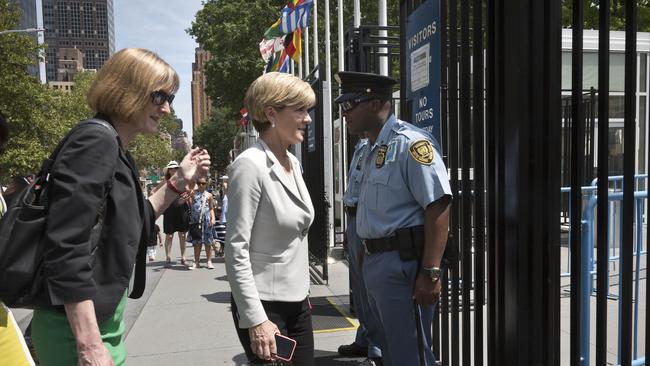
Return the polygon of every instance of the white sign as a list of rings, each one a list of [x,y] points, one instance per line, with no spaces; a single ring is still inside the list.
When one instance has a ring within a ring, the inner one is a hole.
[[[430,44],[428,43],[411,53],[411,92],[414,92],[429,85]]]

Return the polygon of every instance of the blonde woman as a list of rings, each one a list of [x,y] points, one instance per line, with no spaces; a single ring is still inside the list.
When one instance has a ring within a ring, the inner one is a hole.
[[[124,327],[123,316],[128,287],[137,252],[146,242],[157,217],[190,186],[199,178],[207,175],[210,159],[204,150],[194,149],[185,156],[178,170],[164,186],[145,200],[139,182],[138,170],[133,159],[127,150],[129,143],[136,135],[158,133],[160,118],[169,113],[179,82],[176,72],[156,54],[144,49],[123,49],[112,56],[98,72],[87,96],[88,105],[97,113],[96,117],[109,123],[117,133],[117,137],[104,126],[90,125],[76,130],[57,158],[48,189],[49,205],[45,238],[46,250],[44,268],[47,295],[52,305],[51,309],[36,310],[33,317],[32,338],[42,365],[124,365],[126,356],[123,340]],[[98,243],[90,236],[104,201],[106,209]]]
[[[307,126],[311,121],[308,111],[315,103],[315,95],[309,84],[289,74],[272,72],[261,76],[252,83],[246,94],[245,105],[260,136],[258,142],[238,156],[230,168],[229,208],[227,214],[228,228],[226,234],[225,261],[232,292],[233,319],[242,345],[252,365],[276,360],[275,334],[280,333],[298,341],[292,362],[297,365],[312,365],[314,344],[308,297],[309,289],[308,248],[307,235],[314,216],[314,210],[309,193],[302,178],[300,163],[288,150],[289,146],[304,141]]]

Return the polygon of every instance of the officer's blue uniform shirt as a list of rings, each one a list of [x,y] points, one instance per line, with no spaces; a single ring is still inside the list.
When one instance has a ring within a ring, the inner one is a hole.
[[[368,140],[366,139],[360,139],[355,146],[355,149],[350,164],[348,175],[348,180],[343,199],[345,206],[356,206],[358,201],[360,185],[362,180],[362,164],[361,164],[363,157],[367,154]]]
[[[415,126],[400,120],[392,115],[382,128],[374,145],[367,147],[365,156],[361,162],[363,175],[357,211],[357,231],[360,238],[371,239],[386,237],[393,235],[397,229],[424,224],[424,210],[431,203],[451,193],[447,172],[439,152],[437,143],[429,133]]]

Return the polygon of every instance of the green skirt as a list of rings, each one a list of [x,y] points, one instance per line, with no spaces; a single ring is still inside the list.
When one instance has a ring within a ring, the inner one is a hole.
[[[41,366],[56,366],[77,365],[77,357],[76,342],[65,313],[52,310],[35,310],[32,321],[32,338]],[[125,365],[126,351],[123,340],[125,328],[123,317],[127,296],[126,291],[112,316],[99,325],[102,341],[110,353],[116,366]]]

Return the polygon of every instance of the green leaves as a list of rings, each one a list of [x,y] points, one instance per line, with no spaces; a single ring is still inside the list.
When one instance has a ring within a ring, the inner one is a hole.
[[[217,174],[224,174],[230,161],[230,151],[233,147],[234,138],[237,133],[238,129],[239,114],[224,108],[216,108],[213,112],[209,120],[200,125],[193,133],[193,140],[194,144],[203,148],[207,149],[211,157],[212,165]]]

